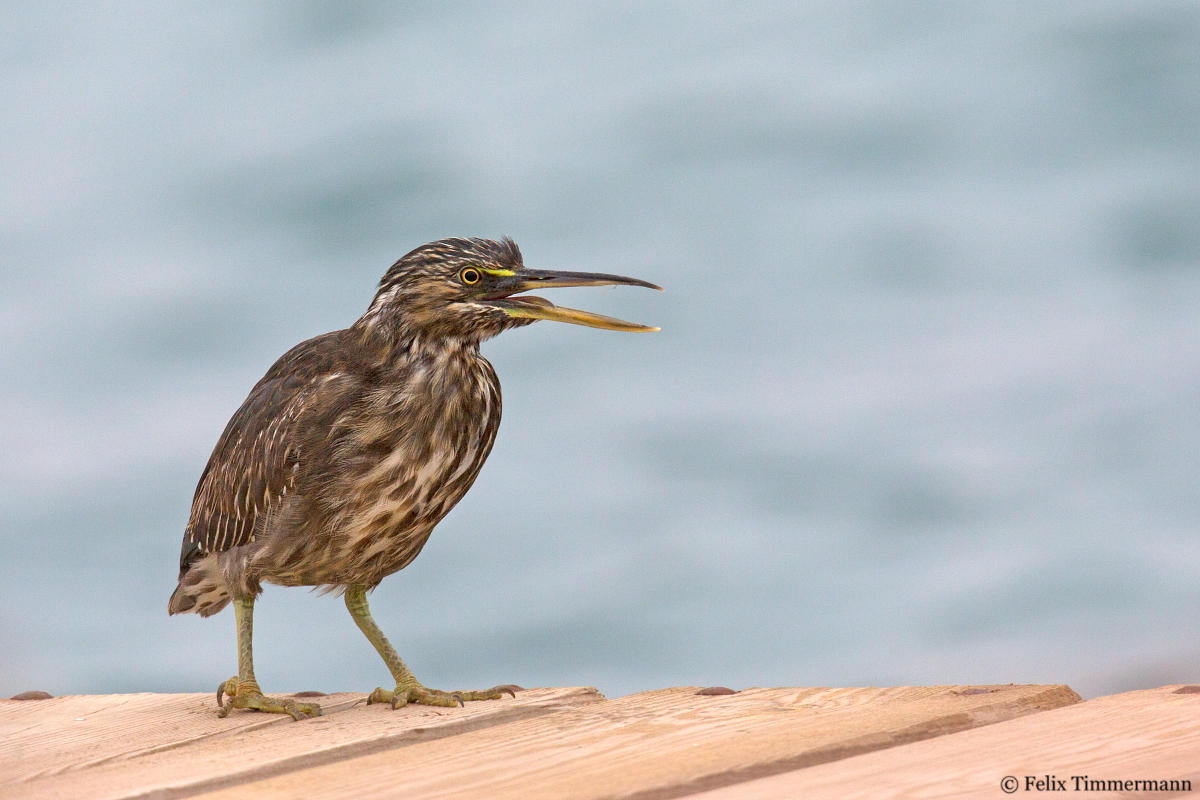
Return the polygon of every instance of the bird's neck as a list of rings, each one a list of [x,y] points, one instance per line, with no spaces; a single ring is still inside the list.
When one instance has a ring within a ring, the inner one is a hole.
[[[371,331],[356,331],[352,328],[348,333],[360,337],[358,350],[364,376],[372,388],[359,412],[369,423],[363,428],[375,436],[381,430],[406,440],[427,440],[431,449],[443,448],[438,437],[451,436],[485,442],[488,449],[499,421],[500,405],[500,386],[494,370],[480,352],[478,338],[433,337],[415,332],[405,336],[383,336]],[[393,450],[400,445],[392,442],[384,450]]]
[[[442,362],[447,360],[472,359],[479,357],[480,338],[473,336],[455,336],[431,335],[425,331],[400,325],[389,325],[377,317],[364,316],[347,331],[354,339],[358,350],[377,366],[384,367],[405,362],[423,361]]]

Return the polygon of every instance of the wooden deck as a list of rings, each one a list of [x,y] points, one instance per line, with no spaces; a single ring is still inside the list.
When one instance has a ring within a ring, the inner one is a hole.
[[[818,688],[749,689],[732,695],[696,695],[698,687],[671,688],[608,700],[590,688],[532,689],[502,700],[470,703],[463,709],[366,707],[363,694],[340,694],[319,698],[327,713],[319,718],[294,723],[289,717],[236,711],[220,720],[212,694],[80,696],[28,701],[0,700],[0,798],[207,798],[519,798],[564,800],[594,798],[741,800],[773,798],[1002,797],[1001,780],[1010,774],[1019,781],[1018,795],[1025,795],[1025,776],[1055,776],[1060,781],[1077,775],[1106,780],[1187,779],[1200,790],[1200,693],[1169,687],[1083,701],[1066,686],[980,686],[976,687]],[[1147,797],[1179,796],[1155,790]]]

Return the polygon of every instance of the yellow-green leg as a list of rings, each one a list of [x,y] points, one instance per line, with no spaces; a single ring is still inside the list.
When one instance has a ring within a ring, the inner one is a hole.
[[[233,600],[237,629],[239,674],[220,685],[217,691],[217,701],[220,706],[219,717],[226,717],[232,708],[248,709],[272,713],[286,713],[298,720],[322,715],[319,704],[298,703],[290,699],[278,699],[264,696],[254,676],[252,649],[253,617],[254,598]]]
[[[505,692],[514,697],[521,687],[510,685],[495,686],[490,690],[446,692],[427,688],[420,684],[402,660],[371,616],[366,596],[366,590],[361,587],[348,587],[345,592],[345,602],[356,623],[383,659],[396,682],[395,690],[375,689],[368,698],[368,703],[390,703],[394,710],[410,703],[448,707],[462,705],[467,701],[499,699]]]

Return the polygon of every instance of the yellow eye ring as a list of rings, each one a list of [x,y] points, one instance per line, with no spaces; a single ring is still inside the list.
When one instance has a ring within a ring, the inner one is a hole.
[[[466,285],[472,285],[476,284],[481,280],[481,276],[478,270],[470,267],[463,269],[459,274],[459,278],[462,283]]]

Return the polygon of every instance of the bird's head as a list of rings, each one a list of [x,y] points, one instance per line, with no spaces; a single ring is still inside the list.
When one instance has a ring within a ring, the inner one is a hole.
[[[488,339],[509,328],[518,327],[543,319],[554,320],[617,331],[654,331],[658,329],[592,313],[559,307],[544,298],[518,294],[540,288],[615,285],[627,285],[661,289],[653,284],[619,275],[525,269],[518,246],[510,239],[449,238],[422,245],[399,259],[385,274],[364,319],[434,338]]]

